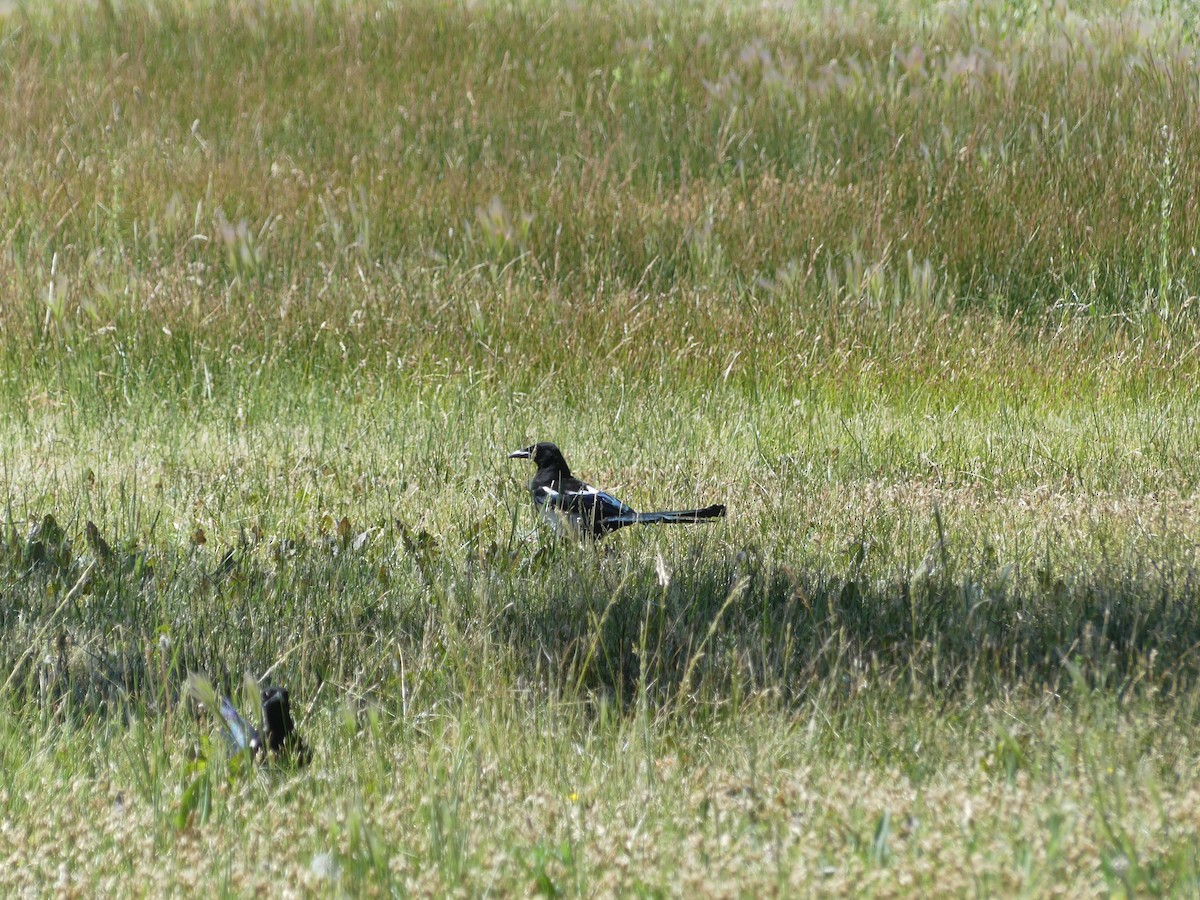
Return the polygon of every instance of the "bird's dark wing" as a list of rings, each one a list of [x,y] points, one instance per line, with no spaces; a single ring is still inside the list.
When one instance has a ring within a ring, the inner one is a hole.
[[[240,714],[228,698],[222,697],[220,703],[220,713],[226,725],[226,734],[230,742],[237,751],[248,751],[254,754],[261,746],[261,739],[257,729]]]
[[[578,530],[602,533],[608,529],[606,522],[612,519],[637,515],[633,509],[610,494],[571,477],[556,485],[541,485],[533,490],[535,502],[549,521],[557,526],[565,519],[570,526]]]
[[[634,513],[633,509],[607,492],[601,491],[589,485],[581,483],[574,487],[563,486],[560,490],[550,486],[542,486],[542,502],[572,513],[600,519]]]

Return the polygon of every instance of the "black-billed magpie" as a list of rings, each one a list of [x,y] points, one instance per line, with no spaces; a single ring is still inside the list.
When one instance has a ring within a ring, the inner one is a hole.
[[[703,509],[639,513],[611,495],[587,484],[573,476],[559,448],[554,443],[542,442],[509,454],[509,458],[529,458],[538,468],[529,485],[534,504],[547,522],[560,531],[571,531],[599,538],[615,530],[629,525],[658,523],[677,524],[693,523],[726,516],[726,507],[717,503]]]
[[[191,696],[208,708],[218,710],[225,724],[225,735],[234,752],[247,752],[253,759],[287,761],[300,766],[307,765],[312,759],[311,751],[297,732],[290,710],[290,695],[285,687],[268,687],[261,690],[262,730],[241,715],[228,697],[219,696],[206,678],[193,673],[188,676],[187,691]],[[252,679],[248,679],[250,686],[254,687]]]
[[[285,758],[302,766],[311,761],[311,752],[296,730],[294,721],[290,712],[290,698],[287,689],[280,687],[269,687],[262,690],[261,699],[263,726],[262,733],[240,714],[227,697],[221,697],[220,712],[226,722],[232,742],[239,751],[249,751],[252,756],[272,758]]]

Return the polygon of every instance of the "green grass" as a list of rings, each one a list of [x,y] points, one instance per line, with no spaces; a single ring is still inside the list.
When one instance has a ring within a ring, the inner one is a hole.
[[[1194,730],[1200,630],[1197,204],[1196,21],[1161,4],[796,5],[582,4],[205,3],[0,6],[0,697],[0,886],[28,891],[169,893],[208,883],[225,892],[638,895],[1193,893],[1200,878]],[[538,528],[512,448],[555,439],[576,470],[641,508],[724,501],[730,518],[702,528],[627,530],[594,547],[557,542]],[[245,672],[287,685],[315,762],[306,771],[247,770],[181,693],[190,670],[235,691]]]

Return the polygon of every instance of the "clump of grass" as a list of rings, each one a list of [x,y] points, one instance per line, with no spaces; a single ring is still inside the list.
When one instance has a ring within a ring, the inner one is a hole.
[[[203,2],[152,10],[134,4],[106,21],[84,6],[9,15],[4,23],[11,90],[0,120],[13,139],[2,170],[8,189],[0,214],[7,265],[5,329],[34,334],[130,325],[139,318],[237,333],[246,322],[344,320],[350,310],[419,323],[427,307],[395,303],[439,276],[450,286],[464,276],[549,287],[572,307],[639,287],[657,294],[693,286],[736,297],[758,282],[784,292],[756,306],[865,305],[896,315],[914,303],[927,318],[959,306],[1041,315],[1052,311],[1190,320],[1192,207],[1179,190],[1195,178],[1191,106],[1182,90],[1196,52],[1185,21],[1168,14],[1096,9],[1023,18],[999,6],[979,12],[877,19],[633,5],[620,16],[522,6],[486,13],[353,3],[304,11],[237,5],[229,28]],[[488,301],[488,335],[499,345],[522,331],[520,307],[508,308],[502,295]],[[347,309],[342,276],[372,299]],[[723,302],[711,309],[719,329],[735,311]],[[456,296],[435,301],[458,313]]]

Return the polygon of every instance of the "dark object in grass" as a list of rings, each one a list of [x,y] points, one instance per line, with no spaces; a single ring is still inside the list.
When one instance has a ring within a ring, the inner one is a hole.
[[[92,549],[100,563],[106,565],[112,562],[114,555],[109,545],[103,537],[94,522],[87,520],[85,528],[85,532],[87,543]]]
[[[226,721],[231,739],[238,751],[249,751],[255,758],[291,762],[299,766],[307,765],[311,760],[311,752],[295,729],[295,724],[291,714],[289,692],[283,687],[269,687],[262,690],[261,697],[263,727],[261,731],[257,730],[241,716],[228,698],[222,698],[220,708],[222,716]]]
[[[559,448],[554,443],[542,442],[509,454],[509,458],[529,458],[539,467],[529,486],[534,504],[546,521],[559,531],[601,537],[615,530],[629,525],[661,523],[668,524],[689,524],[726,516],[726,507],[719,503],[701,509],[639,513],[611,495],[587,484],[573,476]]]
[[[205,705],[219,710],[225,725],[225,735],[236,752],[248,752],[256,760],[288,763],[298,766],[308,765],[312,757],[311,751],[297,732],[290,710],[290,695],[286,688],[272,686],[261,690],[262,728],[258,728],[241,714],[227,696],[218,698],[211,685],[200,676],[192,675],[189,679],[189,693]]]
[[[30,570],[39,568],[53,575],[65,575],[70,572],[72,561],[72,549],[64,531],[52,514],[46,514],[40,523],[33,528],[27,539],[23,554],[23,561]]]

